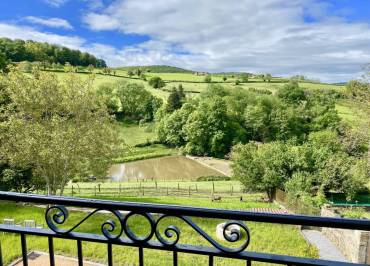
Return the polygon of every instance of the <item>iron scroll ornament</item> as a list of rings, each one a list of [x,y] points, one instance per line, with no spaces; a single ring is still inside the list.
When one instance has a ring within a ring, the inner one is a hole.
[[[51,230],[58,234],[67,235],[71,233],[92,216],[98,212],[107,211],[115,216],[119,222],[119,225],[113,220],[109,219],[101,224],[101,232],[109,241],[118,241],[124,233],[131,240],[136,243],[145,243],[151,245],[147,242],[155,235],[159,242],[164,246],[175,247],[180,240],[181,232],[179,228],[174,225],[170,225],[165,228],[163,232],[165,237],[164,238],[159,228],[162,220],[169,217],[179,219],[183,221],[196,231],[197,233],[215,248],[225,253],[239,253],[246,249],[250,242],[250,232],[247,226],[242,221],[227,221],[223,229],[223,236],[226,241],[230,243],[234,243],[242,240],[243,236],[242,231],[227,233],[228,229],[233,225],[239,226],[245,233],[245,238],[239,247],[232,248],[224,246],[218,242],[202,229],[188,216],[177,216],[162,214],[156,221],[153,215],[149,213],[135,212],[132,211],[122,215],[121,211],[105,209],[97,209],[91,212],[75,225],[68,229],[63,229],[59,227],[65,223],[69,216],[69,210],[64,206],[57,205],[53,206],[50,206],[46,209],[45,216],[46,223]],[[135,215],[141,216],[149,222],[150,227],[150,231],[146,236],[142,237],[137,236],[129,227],[128,222],[129,218]],[[120,226],[117,234],[112,233]]]

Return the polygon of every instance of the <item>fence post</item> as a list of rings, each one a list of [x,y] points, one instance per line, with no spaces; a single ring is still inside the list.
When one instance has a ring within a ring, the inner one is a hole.
[[[119,183],[119,196],[121,193],[121,183]]]
[[[94,192],[95,198],[97,194],[96,187],[96,186],[94,186]]]
[[[72,184],[72,188],[71,193],[73,197],[74,194],[74,188]]]
[[[158,181],[155,181],[155,185],[156,189],[156,191],[158,187],[157,182]]]
[[[180,186],[178,181],[178,190],[180,190]]]
[[[145,186],[143,186],[142,189],[142,194],[144,197],[144,192]]]
[[[101,190],[101,184],[99,182],[98,187],[98,191],[100,194]]]
[[[189,198],[191,193],[190,187],[189,185],[188,192]]]
[[[215,192],[215,185],[213,181],[212,183],[212,187],[213,186],[212,191],[213,195]]]
[[[195,185],[196,187],[196,192],[198,192],[197,184]]]
[[[167,197],[169,194],[168,183],[167,186]]]
[[[233,196],[233,186],[231,184],[231,196]]]

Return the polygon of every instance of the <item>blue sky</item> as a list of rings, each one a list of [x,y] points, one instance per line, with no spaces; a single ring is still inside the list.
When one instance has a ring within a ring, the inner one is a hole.
[[[90,52],[104,59],[112,66],[162,64],[174,65],[195,70],[215,71],[245,71],[286,76],[300,74],[330,82],[344,81],[361,76],[363,66],[370,61],[370,0],[266,0],[262,1],[246,0],[155,0],[10,0],[2,0],[0,4],[0,37],[31,39],[50,42]]]

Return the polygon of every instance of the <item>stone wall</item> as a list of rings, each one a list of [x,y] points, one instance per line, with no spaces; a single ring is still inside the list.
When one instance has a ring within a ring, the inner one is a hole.
[[[330,228],[322,228],[322,232],[331,242],[337,246],[337,247],[348,260],[355,263],[361,263],[370,264],[370,232],[357,230],[338,229]],[[323,207],[321,212],[321,216],[330,217],[340,217],[331,208]]]

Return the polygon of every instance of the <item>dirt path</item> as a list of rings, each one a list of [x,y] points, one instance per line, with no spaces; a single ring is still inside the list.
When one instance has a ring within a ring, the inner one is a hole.
[[[230,161],[219,159],[218,159],[211,157],[203,157],[193,156],[187,155],[186,157],[198,162],[219,172],[227,176],[232,176],[232,171],[230,163]]]

